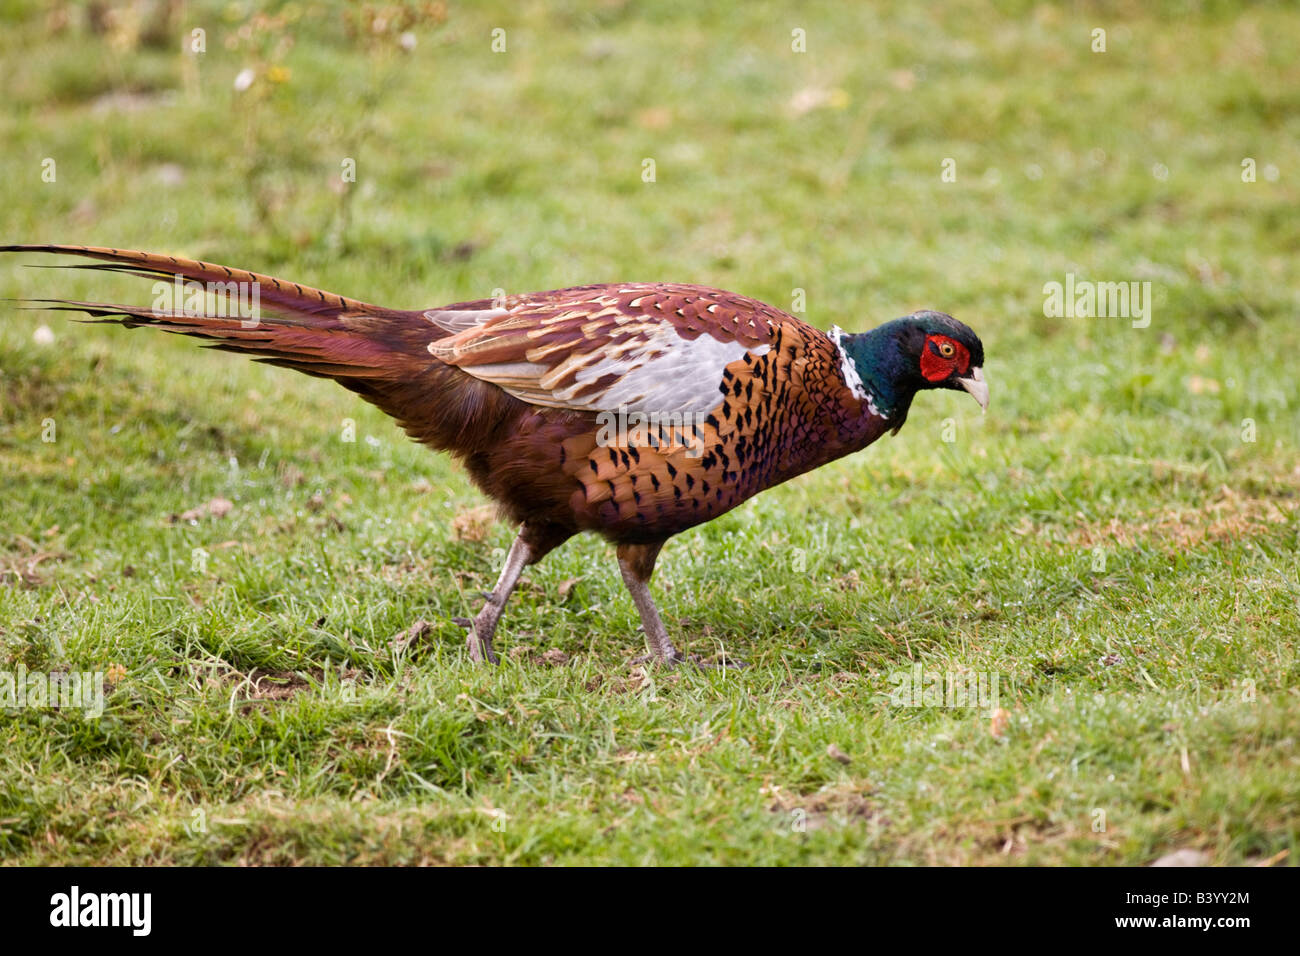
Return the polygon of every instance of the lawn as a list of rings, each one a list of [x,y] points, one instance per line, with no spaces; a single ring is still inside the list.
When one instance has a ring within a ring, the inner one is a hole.
[[[1300,375],[1300,61],[1300,14],[1283,4],[1158,3],[739,4],[707,13],[693,4],[544,4],[124,3],[108,17],[72,3],[0,2],[0,241],[96,244],[173,253],[253,269],[387,306],[418,307],[589,282],[673,280],[733,289],[856,332],[924,306],[954,313],[983,336],[993,398],[987,416],[962,393],[921,394],[900,434],[762,495],[667,545],[652,586],[677,645],[746,661],[744,670],[639,666],[645,643],[608,544],[577,538],[526,573],[498,632],[499,668],[472,665],[454,617],[473,614],[512,538],[454,462],[410,443],[389,419],[334,384],[197,348],[192,340],[3,308],[0,335],[0,673],[102,672],[104,711],[11,706],[0,723],[0,860],[10,863],[881,864],[1145,864],[1181,849],[1217,865],[1300,862]],[[0,261],[0,295],[149,302],[149,283],[125,277],[23,268],[33,255]],[[1139,282],[1147,317],[1048,315],[1047,284]],[[926,694],[942,684],[996,688],[997,700]]]

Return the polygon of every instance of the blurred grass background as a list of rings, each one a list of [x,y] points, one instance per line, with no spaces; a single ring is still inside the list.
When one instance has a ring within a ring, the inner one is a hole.
[[[0,853],[23,862],[1146,862],[1171,849],[1193,847],[1214,863],[1295,861],[1300,768],[1296,752],[1298,386],[1300,15],[1289,4],[1139,3],[747,4],[708,10],[689,4],[2,3],[0,7],[0,233],[7,241],[103,244],[223,261],[386,305],[413,307],[587,282],[670,279],[734,289],[785,307],[804,289],[809,322],[861,330],[923,306],[955,313],[984,337],[994,404],[983,419],[964,395],[922,395],[900,436],[765,495],[668,546],[655,582],[670,630],[704,654],[722,644],[754,665],[742,673],[643,674],[626,663],[641,647],[634,614],[603,543],[577,540],[533,570],[502,621],[500,671],[470,668],[451,617],[472,609],[511,533],[473,510],[483,503],[453,464],[407,443],[385,418],[333,385],[197,349],[190,342],[9,311],[0,323],[0,669],[115,669],[106,717],[10,710],[0,761]],[[932,671],[998,673],[1009,726],[996,736],[983,712],[890,706],[890,675],[919,661]],[[1044,317],[1043,285],[1079,279],[1153,282],[1153,323]],[[120,278],[28,270],[19,256],[0,269],[0,294],[145,301],[149,288]],[[235,502],[229,516],[176,521],[173,516],[219,495]],[[409,648],[390,639],[419,618],[433,628]]]

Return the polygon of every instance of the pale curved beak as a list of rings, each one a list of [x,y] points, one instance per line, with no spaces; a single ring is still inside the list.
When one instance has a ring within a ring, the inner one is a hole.
[[[970,377],[958,379],[959,384],[972,395],[980,405],[983,411],[987,411],[989,400],[989,388],[983,377],[982,368],[976,367],[971,370]]]

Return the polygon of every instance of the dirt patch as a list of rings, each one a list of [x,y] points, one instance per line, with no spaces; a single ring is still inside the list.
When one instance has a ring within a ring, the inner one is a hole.
[[[768,810],[773,814],[786,819],[794,832],[808,832],[824,828],[833,824],[869,824],[877,826],[888,826],[889,822],[870,801],[869,796],[875,790],[869,782],[857,781],[846,785],[823,789],[811,794],[788,793],[775,786],[764,788],[763,792],[773,798]]]
[[[234,506],[230,500],[222,497],[215,497],[208,501],[187,510],[179,514],[172,513],[163,517],[164,524],[173,525],[179,523],[196,523],[206,517],[223,518],[230,514]]]
[[[571,656],[558,648],[550,648],[539,654],[535,653],[536,647],[530,644],[521,644],[513,647],[508,651],[509,657],[516,658],[527,657],[530,664],[540,666],[559,667],[567,665]]]
[[[388,642],[391,653],[398,654],[410,648],[422,646],[430,642],[430,636],[435,630],[434,625],[428,621],[420,619],[401,631],[397,632]]]
[[[223,683],[228,683],[231,678],[241,679],[235,697],[246,704],[267,701],[271,702],[288,700],[300,693],[312,691],[323,684],[326,679],[324,669],[316,668],[306,671],[268,671],[255,667],[245,675],[231,674],[226,676]],[[341,682],[355,681],[362,673],[354,668],[348,668],[337,675]]]
[[[16,584],[30,588],[38,588],[47,584],[41,565],[46,563],[63,561],[68,557],[66,553],[44,547],[24,535],[15,535],[11,540],[9,553],[0,553],[0,585]]]
[[[669,687],[676,685],[681,679],[678,671],[660,669],[652,676],[648,669],[656,665],[633,664],[626,676],[606,675],[597,675],[585,685],[588,692],[601,692],[607,695],[615,695],[638,694],[654,685]]]
[[[1261,536],[1293,520],[1300,505],[1295,499],[1279,496],[1250,496],[1221,485],[1213,500],[1199,508],[1185,507],[1155,510],[1129,520],[1113,518],[1105,522],[1094,522],[1074,529],[1067,534],[1067,543],[1084,548],[1111,546],[1130,547],[1140,544],[1158,547],[1171,552],[1182,552],[1208,542],[1233,541]]]
[[[945,832],[950,836],[974,837],[976,846],[988,857],[1021,857],[1028,853],[1031,843],[1036,845],[1049,841],[1061,841],[1076,835],[1079,829],[1052,823],[1034,815],[1025,815],[1001,821],[972,821],[968,829]]]
[[[248,688],[242,696],[250,700],[286,700],[298,693],[311,688],[313,681],[303,674],[295,672],[270,672],[253,669],[247,676]],[[317,684],[323,676],[323,672],[317,671],[312,676]]]
[[[452,522],[452,530],[457,539],[472,542],[482,541],[489,534],[497,512],[495,506],[489,505],[484,505],[457,514]]]

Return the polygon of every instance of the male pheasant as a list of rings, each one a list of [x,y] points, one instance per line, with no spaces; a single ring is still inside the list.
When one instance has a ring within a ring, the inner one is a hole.
[[[413,439],[461,458],[473,480],[520,529],[491,595],[469,627],[469,656],[496,662],[492,642],[501,612],[522,571],[578,532],[595,531],[616,544],[618,564],[656,659],[680,661],[647,587],[658,555],[668,537],[723,514],[765,489],[867,446],[888,430],[901,428],[916,391],[935,388],[964,389],[987,409],[983,346],[971,328],[943,313],[922,310],[862,334],[823,333],[788,313],[742,295],[699,286],[663,283],[613,283],[514,295],[412,311],[383,308],[264,275],[176,257],[97,247],[11,244],[0,251],[70,254],[105,261],[71,268],[107,270],[167,281],[186,293],[148,308],[57,299],[33,301],[133,327],[142,325],[215,340],[212,347],[251,354],[266,362],[335,380],[393,416]],[[227,306],[238,289],[253,293],[258,315],[233,315]]]

